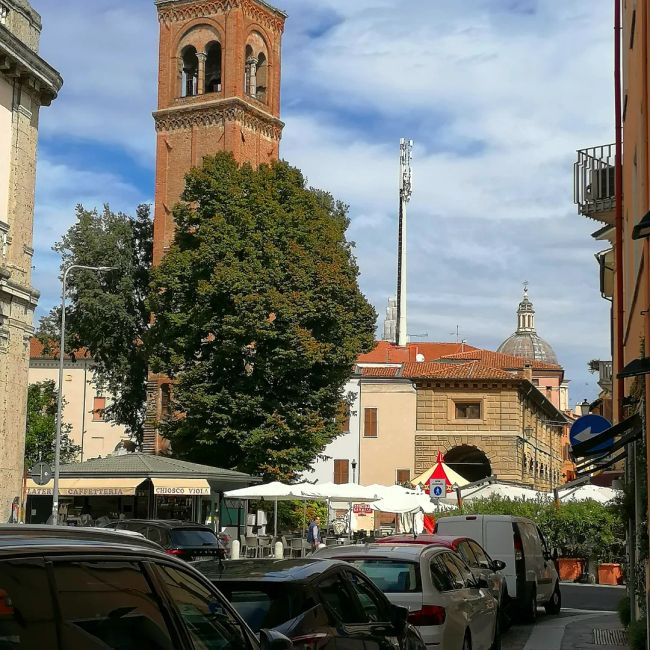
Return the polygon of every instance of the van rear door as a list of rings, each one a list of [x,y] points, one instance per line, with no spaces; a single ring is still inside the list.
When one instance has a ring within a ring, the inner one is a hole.
[[[514,552],[513,527],[512,522],[508,520],[496,520],[486,517],[484,520],[484,541],[483,546],[492,559],[497,560],[502,560],[506,565],[501,574],[505,577],[508,590],[508,595],[512,598],[517,597],[517,581],[516,564]]]

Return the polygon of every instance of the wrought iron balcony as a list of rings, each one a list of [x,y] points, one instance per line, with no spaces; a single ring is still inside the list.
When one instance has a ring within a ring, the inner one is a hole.
[[[578,208],[579,213],[607,224],[614,225],[615,189],[615,143],[578,150],[578,157],[574,167],[574,201]]]

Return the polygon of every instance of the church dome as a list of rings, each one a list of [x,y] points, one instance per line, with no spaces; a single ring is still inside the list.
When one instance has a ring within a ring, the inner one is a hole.
[[[551,345],[538,335],[535,328],[535,313],[532,302],[528,299],[528,290],[526,285],[524,292],[524,296],[518,307],[517,315],[518,319],[517,330],[499,346],[497,352],[548,363],[558,364],[557,356]]]

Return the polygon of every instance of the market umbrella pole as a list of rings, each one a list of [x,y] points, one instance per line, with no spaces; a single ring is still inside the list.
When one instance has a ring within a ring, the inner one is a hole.
[[[303,524],[302,531],[303,539],[305,539],[305,534],[306,512],[306,501],[303,501]],[[302,551],[302,557],[306,556],[305,555],[305,545],[301,543]]]
[[[274,535],[276,539],[278,534],[277,527],[278,502],[278,501],[277,497],[274,502]]]

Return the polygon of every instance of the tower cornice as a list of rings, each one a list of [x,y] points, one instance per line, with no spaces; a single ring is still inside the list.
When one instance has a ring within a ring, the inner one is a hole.
[[[242,9],[246,16],[253,19],[274,32],[280,34],[284,32],[284,25],[287,15],[262,0],[155,0],[160,22],[166,24],[219,14],[223,14],[233,9]]]
[[[191,128],[195,126],[211,126],[233,122],[238,122],[254,131],[259,132],[273,140],[280,140],[284,124],[281,120],[249,104],[241,99],[235,97],[208,102],[204,102],[199,105],[191,104],[162,109],[153,113],[156,131],[160,132]]]

